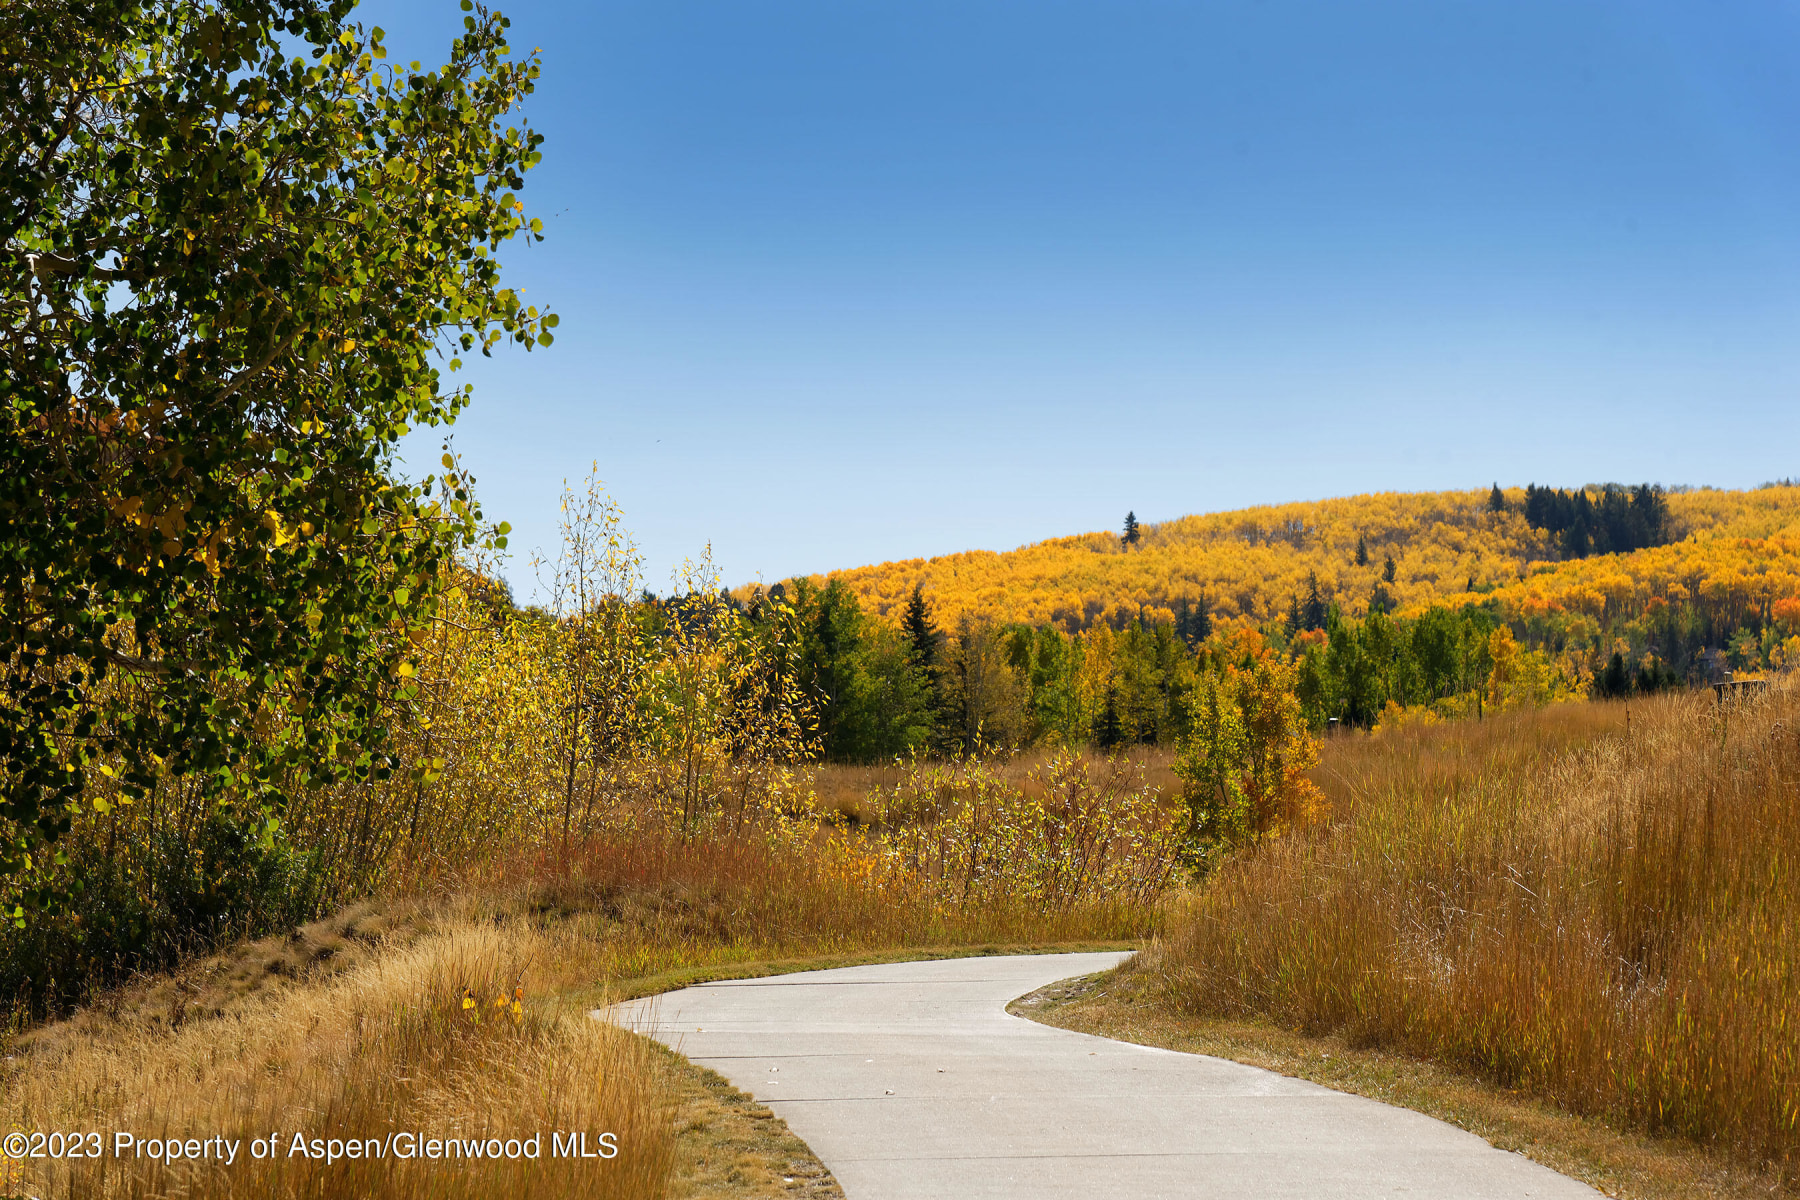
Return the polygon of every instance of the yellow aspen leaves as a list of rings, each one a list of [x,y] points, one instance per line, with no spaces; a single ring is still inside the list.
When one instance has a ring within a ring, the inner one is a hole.
[[[294,540],[294,532],[292,527],[285,525],[280,514],[272,510],[265,510],[261,524],[270,531],[275,547],[281,547]]]

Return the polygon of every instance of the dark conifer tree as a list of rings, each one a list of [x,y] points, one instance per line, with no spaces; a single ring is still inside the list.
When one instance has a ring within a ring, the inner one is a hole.
[[[1503,513],[1506,509],[1506,500],[1496,481],[1493,486],[1487,502],[1488,511],[1495,513]]]
[[[1648,547],[1666,544],[1671,539],[1668,524],[1668,511],[1663,489],[1644,482],[1638,486],[1632,498],[1632,507],[1641,531],[1642,545]]]
[[[1126,515],[1122,537],[1122,544],[1127,547],[1138,544],[1141,538],[1141,529],[1133,511]]]
[[[1196,603],[1183,598],[1176,618],[1175,631],[1178,638],[1191,649],[1203,643],[1211,633],[1211,624],[1204,593]]]
[[[1395,583],[1397,571],[1395,561],[1390,554],[1385,560],[1382,576],[1383,582],[1389,584]]]
[[[1124,731],[1118,708],[1118,698],[1116,688],[1109,687],[1104,709],[1095,722],[1094,734],[1096,743],[1102,748],[1109,749],[1120,745],[1124,739]]]
[[[928,604],[922,592],[922,584],[915,584],[909,600],[903,625],[910,647],[909,657],[915,667],[935,671],[942,635],[933,622]]]
[[[1584,489],[1575,491],[1570,498],[1569,515],[1562,534],[1563,551],[1566,558],[1585,558],[1593,549],[1595,520],[1592,504]]]
[[[1605,484],[1594,499],[1583,488],[1564,493],[1561,489],[1528,487],[1525,509],[1527,523],[1548,533],[1567,558],[1581,558],[1593,554],[1620,553],[1666,544],[1671,536],[1663,490],[1645,482],[1632,489],[1616,484]]]
[[[1310,573],[1308,596],[1299,613],[1300,628],[1307,631],[1325,629],[1327,622],[1328,609],[1321,592],[1316,573]]]
[[[1660,691],[1672,690],[1680,686],[1681,680],[1680,676],[1665,664],[1646,662],[1640,665],[1633,686],[1634,691],[1644,694],[1654,694]]]
[[[1624,697],[1630,694],[1631,686],[1631,677],[1626,670],[1622,654],[1615,652],[1604,670],[1596,680],[1595,689],[1600,696],[1608,698]]]
[[[945,636],[936,627],[920,584],[915,584],[903,622],[903,630],[908,642],[908,661],[924,683],[927,699],[927,716],[934,730],[941,730],[946,703],[945,688],[946,680],[940,653]]]
[[[1589,528],[1584,524],[1572,525],[1562,533],[1561,543],[1565,558],[1585,558],[1592,550]]]
[[[1524,514],[1529,525],[1535,528],[1545,528],[1547,524],[1546,513],[1548,497],[1548,489],[1539,490],[1534,483],[1527,485]]]
[[[1366,567],[1370,561],[1365,536],[1359,534],[1355,555],[1356,566]]]

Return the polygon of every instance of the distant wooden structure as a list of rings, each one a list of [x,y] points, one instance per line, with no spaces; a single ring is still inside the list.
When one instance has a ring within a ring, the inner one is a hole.
[[[1715,694],[1715,703],[1722,703],[1728,698],[1735,700],[1742,700],[1759,694],[1767,690],[1769,682],[1765,677],[1739,680],[1730,679],[1714,682],[1710,684]]]

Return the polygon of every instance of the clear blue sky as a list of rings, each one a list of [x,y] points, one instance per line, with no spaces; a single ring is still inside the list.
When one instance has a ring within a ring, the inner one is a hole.
[[[780,2],[518,2],[507,5],[517,48],[543,47],[543,81],[527,112],[548,141],[523,197],[550,237],[507,258],[512,281],[562,315],[555,347],[479,364],[476,405],[455,429],[491,513],[515,525],[513,583],[530,594],[529,548],[553,543],[559,486],[596,462],[647,555],[652,587],[707,542],[730,582],[972,548],[1006,549],[1048,536],[1252,504],[1377,490],[1645,479],[1742,487],[1800,471],[1800,6],[1525,0],[1334,3]],[[461,20],[454,0],[367,0],[358,19],[384,25],[397,58],[441,59]]]

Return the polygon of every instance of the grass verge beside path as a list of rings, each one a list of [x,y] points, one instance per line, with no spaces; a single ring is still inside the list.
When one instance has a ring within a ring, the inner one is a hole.
[[[1623,1200],[1752,1200],[1792,1194],[1777,1178],[1725,1160],[1689,1143],[1621,1131],[1598,1120],[1571,1115],[1539,1100],[1399,1054],[1355,1047],[1340,1037],[1310,1037],[1265,1024],[1174,1015],[1143,996],[1141,981],[1122,969],[1053,984],[1009,1004],[1010,1012],[1048,1025],[1138,1044],[1229,1059],[1423,1113],[1477,1134],[1499,1148],[1515,1152]]]
[[[741,1200],[764,1200],[769,1197],[797,1197],[803,1200],[843,1200],[843,1191],[829,1171],[771,1110],[735,1088],[715,1072],[696,1066],[680,1055],[658,1046],[657,1055],[667,1090],[676,1097],[674,1159],[668,1182],[671,1200],[728,1196]]]
[[[590,1200],[707,1197],[840,1197],[832,1175],[769,1109],[660,1044],[590,1016],[597,1006],[708,981],[907,960],[1096,948],[1099,943],[911,947],[760,958],[750,946],[640,936],[649,924],[588,912],[543,911],[530,897],[462,895],[427,901],[364,902],[284,936],[253,941],[102,995],[83,1010],[7,1039],[0,1069],[0,1119],[10,1131],[125,1130],[146,1138],[238,1138],[244,1148],[273,1129],[313,1137],[364,1138],[415,1130],[427,1137],[522,1138],[573,1130],[615,1132],[621,1155],[608,1162],[321,1162],[291,1157],[204,1163],[0,1161],[0,1195],[371,1198],[413,1200],[512,1195]],[[645,965],[638,973],[616,969],[622,957]]]

